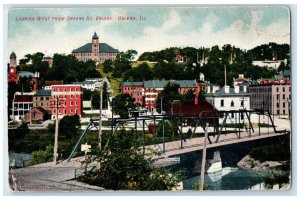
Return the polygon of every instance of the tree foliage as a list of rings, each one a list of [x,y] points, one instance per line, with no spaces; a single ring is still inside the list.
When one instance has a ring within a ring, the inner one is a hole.
[[[153,79],[153,71],[149,68],[148,64],[144,63],[142,63],[136,67],[131,69],[126,72],[125,71],[124,80],[133,81],[140,81],[149,80]]]
[[[87,62],[79,61],[73,55],[55,54],[54,54],[53,58],[53,62],[52,66],[47,75],[47,80],[63,80],[65,84],[66,83],[69,83],[79,81],[84,81],[86,77],[93,78],[97,78],[101,77],[101,75],[96,69],[96,65],[94,61],[90,60],[86,61]]]
[[[120,116],[122,118],[128,118],[129,116],[129,111],[135,109],[134,98],[133,98],[128,94],[119,94],[113,98],[112,103],[112,107],[114,114],[116,114]]]
[[[168,82],[166,86],[165,86],[163,91],[162,92],[158,94],[156,101],[156,105],[161,105],[161,101],[162,101],[162,105],[163,111],[167,111],[171,109],[173,99],[174,100],[180,100],[181,98],[181,97],[178,90],[179,89],[179,85],[171,82]],[[161,113],[161,109],[160,106],[157,106],[157,112]]]
[[[80,127],[80,119],[79,115],[75,114],[76,115],[69,116],[67,115],[62,118],[59,123],[59,131],[60,135],[67,137],[72,137],[73,135],[77,133],[77,128]]]
[[[32,152],[32,159],[30,163],[31,165],[43,163],[52,161],[53,159],[53,155],[54,149],[52,145],[48,145],[45,150],[41,150],[35,151]]]
[[[107,189],[116,190],[136,190],[145,191],[166,190],[170,190],[177,185],[182,178],[179,173],[173,174],[162,168],[157,168],[152,165],[151,157],[146,158],[142,153],[139,142],[133,139],[133,132],[123,130],[116,132],[110,139],[107,148],[101,151],[99,157],[97,158],[100,163],[100,169],[96,169],[85,172],[78,180]]]

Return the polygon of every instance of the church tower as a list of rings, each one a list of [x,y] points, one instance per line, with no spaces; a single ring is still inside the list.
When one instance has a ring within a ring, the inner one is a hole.
[[[99,39],[96,33],[97,32],[95,32],[92,38],[92,53],[99,53],[99,47],[100,49],[99,44]]]
[[[9,75],[9,79],[10,77],[13,78],[17,75],[16,68],[16,55],[13,51],[10,55],[10,59],[9,72],[8,71]]]

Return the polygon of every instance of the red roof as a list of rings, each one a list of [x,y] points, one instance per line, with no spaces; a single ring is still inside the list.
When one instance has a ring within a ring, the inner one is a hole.
[[[203,102],[199,102],[196,106],[194,103],[195,102],[189,102],[181,104],[174,104],[173,107],[173,113],[174,115],[185,116],[196,116],[200,114],[201,112],[205,112],[204,113],[202,116],[202,117],[207,118],[212,118],[221,117],[221,113],[220,113],[216,110],[214,108],[211,104],[205,101],[201,101]],[[172,114],[172,109],[166,113],[171,114]]]
[[[45,81],[45,86],[58,85],[63,85],[63,81]]]
[[[33,98],[33,96],[31,95],[16,95],[14,99],[14,103],[27,102],[32,102]]]
[[[48,112],[43,108],[41,107],[34,107],[30,110],[37,110],[45,114]]]

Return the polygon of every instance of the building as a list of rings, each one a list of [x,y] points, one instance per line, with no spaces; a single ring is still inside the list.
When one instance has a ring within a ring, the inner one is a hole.
[[[54,85],[63,85],[63,81],[45,81],[44,89],[47,90],[51,90],[51,86]]]
[[[137,103],[148,109],[148,112],[156,112],[156,99],[158,95],[164,88],[167,84],[169,82],[174,83],[179,85],[179,92],[183,94],[189,90],[193,90],[197,98],[199,93],[199,88],[197,83],[196,80],[148,80],[150,81],[136,82],[123,82],[121,85],[121,92],[129,94],[135,99],[135,103]]]
[[[50,108],[51,112],[51,117],[52,119],[56,119],[56,112],[58,107],[58,113],[57,111],[58,118],[62,118],[66,115],[71,115],[78,114],[80,117],[82,114],[82,97],[83,93],[82,88],[80,85],[52,85],[51,88]]]
[[[39,72],[31,73],[33,72],[23,71],[18,71],[17,68],[16,60],[17,58],[15,53],[13,51],[10,55],[10,62],[8,66],[8,83],[12,82],[17,83],[18,83],[21,77],[27,77],[27,78],[31,77],[32,82],[33,86],[33,90],[31,91],[36,92],[37,90],[38,80],[39,76]]]
[[[249,110],[250,108],[250,94],[246,92],[242,91],[241,91],[239,86],[234,86],[234,89],[229,87],[230,86],[224,86],[223,88],[219,89],[216,87],[214,87],[213,91],[210,93],[205,94],[206,101],[212,105],[219,111],[230,111]],[[239,119],[243,120],[245,116],[238,113],[231,113],[225,122],[230,123],[234,123],[237,118],[237,120]]]
[[[234,77],[233,83],[234,87],[236,85],[247,83],[249,82],[248,79],[245,78],[243,74],[239,74],[239,77],[235,79]]]
[[[274,59],[276,60],[272,60],[258,61],[252,61],[252,65],[262,67],[268,67],[276,69],[281,65],[279,64],[283,63],[286,67],[287,63],[287,59],[283,60],[278,60]]]
[[[290,115],[291,95],[291,89],[290,84],[289,82],[285,83],[278,83],[263,81],[265,82],[259,82],[261,83],[255,85],[251,85],[248,87],[248,91],[250,95],[251,105],[250,103],[250,108],[253,109],[262,109],[267,110],[271,113],[269,114],[280,115]]]
[[[94,91],[96,87],[96,83],[92,81],[83,81],[81,82],[72,82],[72,84],[77,85],[81,85],[82,88],[92,91]]]
[[[17,92],[14,94],[14,98],[12,104],[12,119],[18,121],[20,121],[24,119],[25,115],[33,106],[33,97],[34,93],[33,92],[29,93],[25,93]]]
[[[26,122],[31,124],[32,123],[41,123],[46,120],[50,119],[50,113],[41,107],[32,107],[30,111],[25,114],[25,120]]]
[[[138,104],[144,106],[145,104],[145,92],[144,83],[142,82],[123,82],[121,86],[121,93],[124,94],[128,94],[135,99],[135,102],[133,103]]]
[[[34,94],[33,97],[33,107],[40,107],[44,109],[45,110],[50,112],[50,101],[49,103],[51,96],[51,90],[40,90]]]
[[[78,60],[85,61],[92,60],[96,62],[102,63],[106,60],[110,60],[114,61],[115,60],[117,55],[119,52],[118,50],[105,43],[99,43],[99,38],[95,31],[95,33],[92,38],[92,42],[90,43],[88,43],[72,51],[72,55],[74,55]]]

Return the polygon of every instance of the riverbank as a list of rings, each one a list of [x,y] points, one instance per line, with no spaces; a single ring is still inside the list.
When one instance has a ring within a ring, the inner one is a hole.
[[[242,160],[237,163],[237,164],[240,168],[248,170],[256,173],[266,178],[275,179],[273,178],[284,177],[289,177],[290,173],[290,165],[289,161],[266,161],[262,162],[258,160],[253,159],[250,155],[246,155]]]

